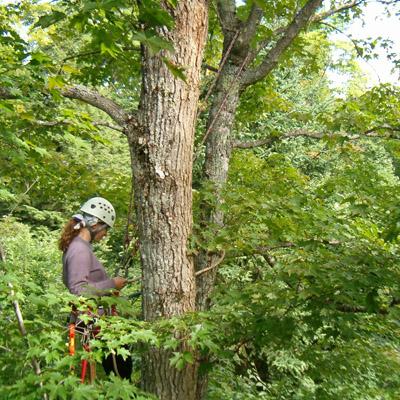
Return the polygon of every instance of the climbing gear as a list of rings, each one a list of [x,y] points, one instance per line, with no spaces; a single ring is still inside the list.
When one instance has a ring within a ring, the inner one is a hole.
[[[108,229],[109,227],[107,224],[103,223],[100,224],[99,221],[100,221],[97,217],[89,215],[75,214],[72,218],[78,223],[72,228],[75,230],[79,230],[84,227],[88,227],[87,228],[90,234],[91,240],[92,241],[93,241],[97,233],[105,229]],[[96,226],[95,228],[93,227]]]
[[[88,353],[91,351],[90,346],[90,341],[94,339],[99,334],[100,329],[96,324],[98,318],[106,314],[114,316],[118,315],[115,305],[111,305],[107,311],[104,310],[103,306],[99,306],[95,315],[90,308],[87,312],[79,312],[73,304],[69,318],[68,331],[69,340],[68,347],[70,356],[75,356],[76,342],[75,337],[76,333],[81,334],[81,344],[83,349]],[[89,365],[89,383],[93,383],[96,377],[96,363],[93,361],[89,361],[86,359],[81,360],[81,370],[80,379],[82,384],[85,383],[88,367]],[[117,366],[115,355],[115,353],[112,353],[112,357],[114,373],[118,376],[120,376]],[[88,323],[84,323],[78,316],[83,313],[90,316],[92,318]],[[71,367],[71,372],[73,372],[75,368]]]
[[[68,346],[69,350],[69,354],[72,356],[74,356],[75,352],[75,323],[70,323],[69,326],[69,344]]]
[[[90,199],[85,203],[82,206],[80,210],[84,213],[84,218],[87,225],[91,226],[91,221],[85,216],[92,216],[97,218],[112,228],[114,224],[116,216],[115,210],[111,203],[107,200],[101,197],[95,197]]]
[[[95,338],[99,332],[99,328],[95,324],[96,320],[95,319],[88,324],[83,327],[82,342],[82,346],[85,351],[89,353],[91,351],[90,346],[90,340]],[[81,366],[81,384],[85,383],[86,374],[87,372],[87,366],[89,365],[90,374],[89,375],[89,383],[93,383],[96,377],[96,363],[93,361],[89,362],[87,359],[83,359]]]
[[[95,318],[87,324],[84,324],[84,322],[78,318],[78,313],[75,307],[73,307],[73,311],[71,312],[69,325],[68,326],[69,340],[68,347],[70,356],[75,356],[76,342],[75,337],[76,333],[81,334],[81,340],[82,348],[87,352],[91,352],[89,344],[90,340],[96,337],[99,332],[99,328],[95,326],[96,318]],[[94,382],[96,375],[96,367],[95,362],[90,362],[86,359],[81,360],[81,383],[84,383],[86,378],[88,364],[90,372],[89,376],[89,382],[92,383]],[[74,368],[72,365],[71,370],[73,374]]]

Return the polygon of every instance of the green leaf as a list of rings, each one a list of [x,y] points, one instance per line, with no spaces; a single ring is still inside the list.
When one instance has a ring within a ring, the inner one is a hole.
[[[168,58],[164,57],[162,58],[169,70],[172,74],[173,76],[182,80],[185,82],[187,82],[187,78],[184,72],[184,68],[173,63],[168,59]]]
[[[37,27],[46,28],[66,18],[66,14],[62,12],[58,11],[54,11],[50,14],[41,16],[38,20],[34,25],[34,27]]]
[[[58,76],[51,76],[53,77],[49,77],[48,80],[47,85],[49,89],[62,88],[65,86],[65,83],[62,77]]]
[[[144,0],[140,8],[139,7],[140,13],[140,20],[146,23],[147,26],[152,27],[159,27],[164,26],[168,28],[168,29],[172,29],[174,25],[174,20],[168,12],[160,7],[158,3],[151,0]]]
[[[170,42],[158,36],[151,32],[145,32],[138,32],[133,35],[133,40],[137,40],[147,46],[152,53],[155,54],[162,50],[167,50],[173,53],[174,49]]]

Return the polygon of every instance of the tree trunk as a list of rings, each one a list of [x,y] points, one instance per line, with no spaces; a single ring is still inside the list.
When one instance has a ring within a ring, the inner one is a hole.
[[[212,127],[209,133],[206,144],[206,155],[203,170],[203,176],[206,181],[212,183],[216,200],[217,207],[213,208],[201,207],[204,211],[202,225],[207,226],[214,226],[222,228],[224,223],[224,215],[222,210],[218,207],[222,202],[222,191],[226,183],[228,175],[229,163],[231,155],[231,136],[240,94],[240,74],[241,66],[228,63],[221,72],[220,78],[217,83],[215,90],[216,94],[211,107],[208,125]],[[215,283],[216,268],[212,268],[207,272],[199,276],[197,280],[197,287],[196,306],[197,310],[208,310],[210,303],[210,295]],[[222,256],[219,254],[209,254],[202,250],[196,258],[196,270],[198,271],[212,266]]]
[[[206,229],[210,226],[222,228],[224,223],[224,213],[218,206],[223,201],[222,192],[228,177],[229,162],[231,155],[231,136],[240,94],[240,76],[241,66],[228,63],[222,70],[215,89],[215,96],[210,111],[207,127],[209,133],[206,143],[206,155],[203,170],[203,180],[212,183],[217,204],[216,208],[211,208],[204,205],[201,208],[203,212],[201,224]],[[210,297],[215,283],[217,269],[213,268],[197,277],[196,310],[203,311],[210,309]],[[196,256],[195,263],[196,272],[215,265],[221,258],[221,254],[211,254],[203,250]],[[205,399],[208,383],[208,373],[198,376],[196,400],[201,400]]]
[[[135,208],[137,216],[143,279],[143,316],[148,322],[158,318],[176,316],[195,309],[195,285],[193,259],[187,252],[188,238],[192,231],[192,161],[195,124],[199,91],[199,79],[207,28],[207,5],[205,0],[180,0],[175,9],[169,11],[174,14],[175,26],[171,32],[164,28],[160,34],[174,45],[174,55],[165,54],[174,64],[185,67],[186,82],[173,76],[159,55],[151,54],[147,49],[143,49],[143,75],[139,119],[140,130],[128,126],[128,133],[133,163],[132,167],[135,189]],[[164,400],[189,400],[195,398],[196,389],[197,363],[189,365],[180,371],[170,366],[170,353],[160,349],[151,349],[145,357],[142,378],[143,388]]]

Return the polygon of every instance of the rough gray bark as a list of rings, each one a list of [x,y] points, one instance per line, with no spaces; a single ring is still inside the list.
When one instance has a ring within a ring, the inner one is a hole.
[[[200,72],[207,29],[207,2],[198,0],[181,0],[173,11],[176,27],[170,32],[165,29],[159,33],[172,42],[175,50],[171,62],[185,67],[186,82],[173,76],[159,55],[151,54],[147,49],[143,49],[143,68],[142,88],[139,117],[139,129],[128,124],[127,130],[132,153],[132,167],[135,191],[135,200],[142,266],[143,298],[143,313],[145,320],[151,321],[158,318],[176,316],[195,309],[195,282],[193,260],[187,250],[188,239],[192,231],[192,162],[195,124],[199,91]],[[162,399],[186,400],[195,399],[197,372],[197,362],[180,371],[170,365],[171,354],[161,349],[153,349],[144,357],[143,388]]]
[[[239,99],[239,89],[240,79],[236,79],[240,66],[229,63],[224,66],[216,86],[216,94],[214,98],[210,112],[208,125],[213,124],[207,139],[205,161],[203,169],[203,174],[204,180],[209,181],[212,185],[216,198],[217,204],[221,202],[222,190],[227,178],[229,163],[231,152],[230,137],[232,128]],[[196,305],[198,310],[206,310],[209,306],[209,297],[214,285],[216,270],[215,268],[205,273],[198,276],[197,283],[197,288]],[[202,217],[204,226],[209,226],[222,227],[224,215],[220,208],[211,208],[204,206],[202,208],[204,213]],[[196,258],[196,272],[208,268],[213,265],[220,256],[219,254],[211,254],[201,251]]]
[[[144,288],[143,309],[146,320],[179,315],[194,308],[194,282],[193,259],[187,255],[187,243],[192,227],[192,192],[191,187],[194,128],[199,88],[199,75],[201,66],[207,23],[207,9],[204,1],[188,0],[179,2],[175,17],[176,25],[173,32],[163,32],[164,36],[172,41],[175,49],[174,63],[185,66],[187,82],[173,76],[159,56],[150,54],[145,48],[143,54],[143,77],[140,110],[140,122],[141,130],[128,131],[130,143],[133,153],[133,170],[136,200],[136,208],[140,237],[140,247],[142,259]]]

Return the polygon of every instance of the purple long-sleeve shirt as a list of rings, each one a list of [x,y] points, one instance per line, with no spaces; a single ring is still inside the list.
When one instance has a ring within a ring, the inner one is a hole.
[[[115,284],[113,279],[109,279],[103,266],[94,255],[91,244],[77,235],[71,242],[67,250],[63,255],[62,259],[63,263],[63,282],[72,294],[78,295],[87,294],[97,295],[106,294],[105,290],[115,288]]]

